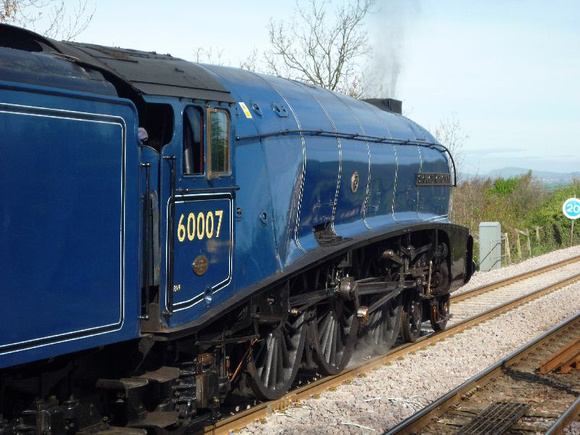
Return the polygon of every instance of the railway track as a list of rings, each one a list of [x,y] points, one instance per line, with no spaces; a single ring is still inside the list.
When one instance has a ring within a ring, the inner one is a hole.
[[[580,261],[580,257],[574,257],[557,263],[556,263],[525,273],[520,274],[507,279],[474,289],[468,292],[455,295],[451,298],[453,316],[448,325],[459,323],[469,318],[475,317],[492,307],[498,307],[511,301],[514,301],[531,293],[530,289],[538,284],[528,284],[535,278],[539,279],[543,276],[550,276],[544,280],[546,286],[550,283],[555,282],[561,278],[574,276],[578,270],[577,266]],[[556,274],[550,273],[556,271]]]
[[[579,313],[490,367],[486,370],[453,390],[389,431],[388,434],[456,434],[471,435],[525,431],[534,433],[550,431],[559,434],[565,426],[578,417],[580,410],[580,370],[573,370],[566,374],[558,374],[551,371],[542,375],[540,369],[543,361],[549,358],[563,346],[577,339],[580,328],[580,315]]]
[[[576,256],[565,260],[546,265],[546,266],[527,272],[521,273],[507,279],[488,284],[465,292],[453,294],[452,301],[455,303],[471,298],[485,294],[497,289],[513,284],[517,283],[530,278],[536,276],[576,263],[580,261],[580,256]]]
[[[580,262],[580,256],[541,268],[528,273],[518,275],[507,280],[496,282],[456,296],[452,300],[452,312],[459,311],[460,315],[455,315],[444,332],[426,334],[415,343],[399,345],[384,356],[374,357],[337,375],[314,380],[291,391],[281,399],[264,403],[259,403],[249,409],[237,413],[205,428],[205,434],[226,433],[237,430],[277,412],[282,412],[292,405],[348,382],[376,368],[433,345],[449,337],[494,317],[505,313],[522,305],[580,280],[580,273],[571,271],[565,272],[566,277],[533,291],[525,283],[532,278],[559,269],[559,274],[569,266]],[[523,284],[524,290],[508,289],[515,284]],[[479,307],[477,314],[473,315],[474,307]],[[495,305],[491,304],[485,300],[493,300]]]

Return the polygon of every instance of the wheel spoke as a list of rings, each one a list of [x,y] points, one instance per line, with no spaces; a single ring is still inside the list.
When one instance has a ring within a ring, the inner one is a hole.
[[[271,336],[268,340],[268,343],[266,357],[266,363],[264,367],[264,372],[261,377],[261,378],[267,386],[270,386],[271,384],[272,361],[274,353],[273,349],[274,347],[273,339]]]
[[[272,353],[271,364],[269,381],[265,384],[272,388],[276,388],[278,383],[279,378],[278,377],[279,363],[280,345],[279,341],[276,336],[276,338],[274,341],[275,346],[273,348]]]
[[[328,344],[331,340],[333,322],[330,314],[327,314],[324,319],[323,326],[323,334],[321,342],[322,346],[322,348],[326,354],[328,348]]]
[[[338,336],[337,325],[336,321],[331,321],[330,333],[329,336],[329,340],[326,344],[327,348],[327,352],[325,354],[326,360],[332,363],[332,364],[336,364],[336,348],[337,342],[339,338]]]

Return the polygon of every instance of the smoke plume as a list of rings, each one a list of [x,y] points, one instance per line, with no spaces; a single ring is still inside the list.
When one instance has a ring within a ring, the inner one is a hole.
[[[397,88],[400,75],[403,70],[403,64],[405,45],[405,35],[411,19],[420,12],[420,0],[395,0],[389,1],[381,0],[377,2],[377,13],[370,17],[368,24],[368,34],[371,51],[370,60],[365,72],[363,81],[364,93],[365,98],[397,98]]]

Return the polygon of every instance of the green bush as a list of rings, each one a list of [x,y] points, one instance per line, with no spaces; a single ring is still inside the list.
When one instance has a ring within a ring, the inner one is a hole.
[[[570,245],[570,232],[571,222],[562,214],[562,205],[567,198],[580,195],[580,180],[575,180],[572,185],[550,192],[529,173],[522,176],[504,179],[474,179],[461,183],[454,191],[452,200],[451,219],[454,223],[468,227],[477,236],[480,222],[501,222],[502,232],[508,234],[512,261],[520,259],[517,246],[518,231],[529,231],[532,255],[537,255]],[[527,249],[527,237],[520,234],[521,253],[524,257],[529,256]],[[574,244],[580,244],[580,221],[574,229]],[[475,253],[476,259],[478,254],[478,246]]]
[[[542,207],[537,208],[526,217],[525,224],[529,226],[538,226],[542,228],[547,238],[546,243],[548,248],[557,248],[563,246],[569,246],[570,240],[572,223],[570,219],[566,218],[563,213],[562,207],[566,199],[577,196],[580,192],[580,180],[574,180],[573,184],[557,190],[553,192]],[[574,244],[580,243],[580,222],[574,225]]]

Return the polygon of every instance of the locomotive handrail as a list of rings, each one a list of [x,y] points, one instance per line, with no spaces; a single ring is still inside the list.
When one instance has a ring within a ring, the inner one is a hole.
[[[145,192],[143,197],[144,215],[144,258],[147,263],[143,268],[144,298],[145,303],[141,307],[142,311],[141,318],[145,320],[149,320],[149,314],[150,304],[149,306],[151,284],[149,271],[150,267],[150,250],[149,252],[152,236],[152,231],[151,218],[152,210],[150,192],[150,163],[141,163],[140,167],[145,169]]]
[[[281,130],[253,135],[241,136],[236,136],[237,141],[261,139],[278,136],[295,135],[300,135],[319,136],[341,138],[364,141],[378,143],[384,143],[396,145],[412,145],[435,149],[438,148],[450,157],[454,179],[453,186],[457,187],[457,174],[455,162],[448,148],[439,143],[428,142],[421,139],[412,140],[408,139],[407,140],[391,138],[355,133],[350,133],[324,130],[294,129]]]
[[[217,193],[235,191],[240,190],[240,186],[236,185],[232,185],[234,186],[216,187],[197,188],[193,189],[185,188],[180,188],[176,189],[176,194],[180,195],[189,194],[201,193],[205,193],[209,191],[213,193]]]
[[[164,310],[164,315],[169,316],[173,316],[173,301],[174,293],[173,289],[174,281],[173,255],[174,250],[174,238],[169,236],[167,240],[168,248],[168,252],[173,253],[169,255],[167,261],[167,289],[166,310]],[[175,211],[176,167],[176,156],[164,156],[163,159],[171,164],[170,176],[170,197],[169,199],[170,211],[168,215],[168,227],[173,235],[174,234],[175,226]]]
[[[240,141],[254,139],[260,139],[269,137],[300,134],[315,136],[324,136],[368,141],[373,142],[384,143],[403,144],[418,145],[432,148],[438,146],[443,146],[440,144],[427,142],[421,139],[413,140],[398,139],[362,134],[322,130],[296,129],[286,129],[271,132],[245,136],[236,136],[236,140]]]

